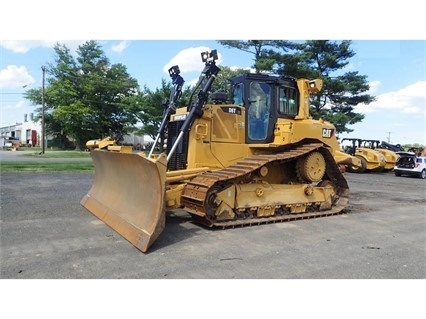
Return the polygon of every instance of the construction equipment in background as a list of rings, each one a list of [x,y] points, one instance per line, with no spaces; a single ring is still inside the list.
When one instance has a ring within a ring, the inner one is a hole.
[[[180,71],[178,66],[173,66],[168,70],[171,78],[173,86],[171,91],[170,98],[165,100],[162,104],[165,108],[160,126],[153,144],[148,156],[151,157],[155,148],[161,136],[165,134],[168,122],[170,115],[176,111],[176,104],[182,93],[182,89],[184,82],[183,78],[179,75]],[[86,148],[89,152],[95,149],[102,149],[110,151],[120,152],[125,153],[132,153],[133,149],[132,146],[124,145],[118,145],[116,139],[110,136],[108,136],[102,139],[98,139],[90,140],[86,142]]]
[[[96,149],[105,149],[109,147],[107,146],[112,146],[116,145],[116,141],[112,138],[108,136],[108,137],[101,139],[90,140],[86,142],[86,148],[90,151]]]
[[[384,155],[385,160],[384,171],[392,171],[399,157],[397,153],[389,149],[385,148],[383,148],[381,143],[380,140],[361,139],[361,147],[368,148],[372,149]]]
[[[411,152],[413,153],[417,156],[426,157],[426,147],[410,147],[407,151],[407,152]]]
[[[405,152],[405,149],[399,144],[391,144],[387,142],[383,141],[382,141],[380,145],[381,148],[388,149],[396,153],[399,152]]]
[[[391,150],[398,154],[399,153],[407,153],[405,152],[413,153],[417,156],[425,156],[426,158],[426,147],[422,146],[415,147],[411,147],[406,150],[399,144],[394,145],[383,141],[381,143],[381,147],[384,148]]]
[[[17,151],[21,147],[21,143],[19,139],[20,138],[17,138],[9,136],[3,136],[2,139],[2,147],[4,150],[13,151]]]
[[[345,147],[345,152],[349,154],[358,158],[361,162],[361,166],[357,166],[347,165],[347,171],[357,173],[372,172],[381,172],[384,170],[386,162],[385,161],[385,156],[381,153],[375,150],[368,147],[363,146],[363,140],[358,138],[344,138],[340,141],[342,145],[345,141],[351,142],[351,145]]]
[[[86,149],[90,151],[97,149],[103,150],[107,149],[106,150],[115,152],[128,153],[132,153],[133,148],[131,147],[133,146],[123,145],[117,145],[116,140],[112,137],[109,136],[102,139],[100,139],[90,140],[86,142]]]
[[[205,66],[192,92],[188,106],[177,108],[175,112],[165,112],[167,127],[167,151],[153,158],[142,153],[120,153],[98,148],[91,151],[95,169],[95,177],[91,188],[80,202],[84,207],[119,233],[141,251],[146,253],[165,227],[166,213],[176,209],[183,209],[191,215],[194,222],[210,227],[225,228],[246,225],[253,225],[334,215],[344,213],[349,199],[349,188],[346,180],[339,168],[339,164],[360,165],[360,161],[355,157],[340,151],[335,126],[324,120],[314,120],[310,115],[310,95],[321,91],[323,81],[319,79],[312,80],[262,74],[244,74],[230,79],[230,98],[219,94],[212,94],[213,103],[208,103],[211,87],[220,69],[216,64],[217,50],[200,54]]]

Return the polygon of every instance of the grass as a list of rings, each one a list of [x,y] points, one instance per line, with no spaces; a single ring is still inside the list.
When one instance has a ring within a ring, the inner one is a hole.
[[[0,172],[4,173],[7,172],[38,172],[67,171],[71,172],[80,171],[94,171],[94,166],[92,161],[86,159],[90,159],[90,152],[78,151],[67,151],[45,150],[45,154],[41,154],[41,150],[37,150],[34,148],[30,148],[25,150],[19,150],[16,152],[24,152],[20,155],[22,160],[16,161],[1,161],[0,166]],[[22,157],[38,158],[35,162],[33,159],[27,161]],[[42,160],[48,158],[53,160],[44,161]],[[66,161],[67,158],[74,159],[71,161]],[[58,161],[54,161],[55,158],[63,160]],[[79,158],[83,159],[80,161],[77,159]]]
[[[25,150],[25,154],[21,155],[26,157],[47,158],[90,158],[90,152],[80,151],[51,151],[45,150],[45,154],[41,154],[41,149],[40,151],[36,151],[28,149],[29,150]]]
[[[72,172],[79,171],[94,171],[94,167],[93,163],[88,161],[58,162],[16,162],[7,161],[1,162],[0,169],[1,173],[10,172],[41,172],[64,171],[68,171]]]
[[[41,149],[34,148],[22,148],[16,152],[23,153],[19,155],[21,159],[18,161],[0,161],[0,173],[11,172],[41,172],[64,171],[74,172],[77,171],[94,171],[94,166],[90,156],[90,152],[82,151],[67,151],[46,149],[45,154],[41,154]],[[67,158],[72,159],[72,161],[66,161]],[[50,159],[49,161],[45,161],[42,159]],[[27,160],[22,158],[32,158]],[[53,159],[62,159],[57,161]]]

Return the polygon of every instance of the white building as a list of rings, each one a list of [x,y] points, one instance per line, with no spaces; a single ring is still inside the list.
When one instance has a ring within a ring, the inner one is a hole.
[[[24,116],[24,122],[6,126],[0,127],[0,136],[1,142],[10,137],[16,138],[20,140],[21,145],[30,146],[35,146],[42,147],[41,140],[42,134],[41,125],[41,121],[33,121],[33,113],[29,113],[29,117],[26,113]],[[145,141],[144,136],[140,136],[130,133],[122,137],[125,139],[121,142],[126,145],[131,145],[136,148],[140,148],[145,145]],[[45,138],[47,139],[47,135]]]
[[[22,145],[35,146],[41,146],[41,137],[42,133],[41,126],[41,121],[34,121],[33,117],[33,113],[29,113],[29,117],[26,113],[24,116],[24,121],[21,123],[16,123],[11,125],[0,127],[0,134],[1,138],[5,138],[12,137],[19,139]]]

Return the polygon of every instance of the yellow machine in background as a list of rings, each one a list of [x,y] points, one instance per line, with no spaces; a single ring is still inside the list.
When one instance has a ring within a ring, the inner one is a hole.
[[[357,157],[361,162],[361,166],[357,166],[347,165],[347,169],[349,172],[362,173],[371,171],[380,172],[384,170],[386,163],[384,154],[367,146],[363,145],[363,140],[358,138],[342,138],[341,143],[345,141],[350,141],[353,145],[346,147],[346,152],[351,155]]]
[[[392,151],[381,146],[381,142],[378,140],[366,140],[362,139],[360,142],[362,147],[369,148],[374,150],[384,155],[385,162],[383,170],[386,171],[392,171],[399,157],[398,154],[393,151]]]
[[[100,139],[90,140],[86,142],[86,148],[90,151],[94,150],[95,149],[105,150],[124,153],[132,153],[132,146],[127,146],[117,145],[116,140],[110,137],[105,137],[107,138]]]
[[[95,168],[95,178],[91,189],[81,202],[83,206],[123,236],[141,251],[146,252],[165,227],[166,212],[180,207],[192,216],[194,221],[209,227],[230,227],[326,216],[342,213],[348,204],[349,192],[347,181],[339,169],[339,164],[360,165],[358,159],[339,150],[335,127],[330,123],[323,120],[313,120],[309,115],[310,95],[319,92],[322,87],[322,80],[297,79],[259,74],[245,74],[231,79],[231,95],[229,101],[220,94],[211,94],[212,103],[207,103],[211,86],[220,69],[216,66],[217,52],[201,53],[205,67],[195,88],[188,107],[175,108],[183,82],[176,66],[173,72],[169,71],[174,83],[169,105],[159,131],[167,130],[167,152],[153,158],[152,152],[147,156],[143,153],[125,153],[94,149],[91,153]]]
[[[13,151],[17,151],[22,146],[20,140],[17,138],[9,136],[10,137],[5,136],[1,136],[3,137],[0,137],[2,139],[1,142],[2,147],[4,150]]]
[[[114,139],[110,137],[107,137],[103,139],[90,140],[86,142],[86,148],[90,151],[96,149],[104,149],[109,147],[107,146],[113,146],[117,145],[115,140]]]

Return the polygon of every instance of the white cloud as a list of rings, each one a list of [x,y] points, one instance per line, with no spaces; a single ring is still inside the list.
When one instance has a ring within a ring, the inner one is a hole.
[[[193,47],[185,49],[181,51],[175,56],[163,67],[163,71],[167,73],[169,68],[175,65],[178,65],[181,73],[197,72],[201,72],[203,70],[204,64],[201,59],[201,53],[207,51],[211,51],[211,49],[207,47],[202,46],[200,47]],[[215,62],[219,65],[222,61],[222,57],[220,53],[218,53],[218,60]]]
[[[80,40],[76,41],[66,40],[55,40],[41,41],[33,40],[27,41],[21,40],[23,41],[17,41],[8,40],[4,41],[0,41],[0,46],[1,46],[15,53],[25,53],[32,49],[41,47],[48,48],[52,48],[57,43],[63,44],[67,46],[70,50],[75,51],[79,45],[80,45],[86,41]]]
[[[188,86],[192,88],[198,83],[199,79],[200,78],[195,78],[191,80],[187,83],[185,84]]]
[[[402,110],[403,113],[422,113],[422,111],[420,107],[407,107]]]
[[[378,88],[380,87],[381,83],[380,81],[373,81],[369,83],[369,86],[370,88],[367,93],[373,95],[374,95],[376,91],[377,93]]]
[[[25,66],[8,65],[5,69],[0,70],[0,88],[19,88],[36,83],[34,79],[28,72]]]
[[[248,67],[243,68],[241,67],[235,66],[231,66],[230,69],[234,71],[237,70],[243,69],[250,73],[255,73],[256,71],[255,69]],[[199,79],[199,77],[195,78],[194,78],[185,84],[191,87],[193,87],[198,83]],[[202,65],[198,71],[201,73],[203,67]]]
[[[120,53],[122,52],[129,46],[130,42],[128,41],[122,41],[115,45],[112,45],[111,50],[116,53]]]
[[[233,66],[228,67],[233,71],[239,70],[241,69],[245,70],[250,73],[256,73],[256,70],[254,68],[248,67],[243,67]]]
[[[399,90],[378,95],[376,100],[368,105],[360,104],[355,108],[355,111],[365,113],[379,111],[384,112],[393,110],[394,111],[406,113],[416,113],[425,115],[426,107],[425,103],[426,99],[426,81],[418,81]],[[374,86],[372,91],[375,89]]]
[[[368,113],[375,112],[375,110],[373,107],[373,103],[371,103],[368,105],[361,103],[362,104],[358,104],[355,108],[355,111],[361,113],[365,114]],[[375,95],[381,84],[381,82],[379,81],[373,81],[368,83],[369,85],[369,89],[366,93],[366,94]]]
[[[402,89],[398,91],[401,95],[417,97],[425,98],[426,96],[426,81],[417,81],[417,82]]]
[[[38,47],[51,47],[51,44],[49,44],[45,41],[2,41],[1,40],[0,45],[1,46],[15,53],[25,53],[29,51],[30,49]]]

